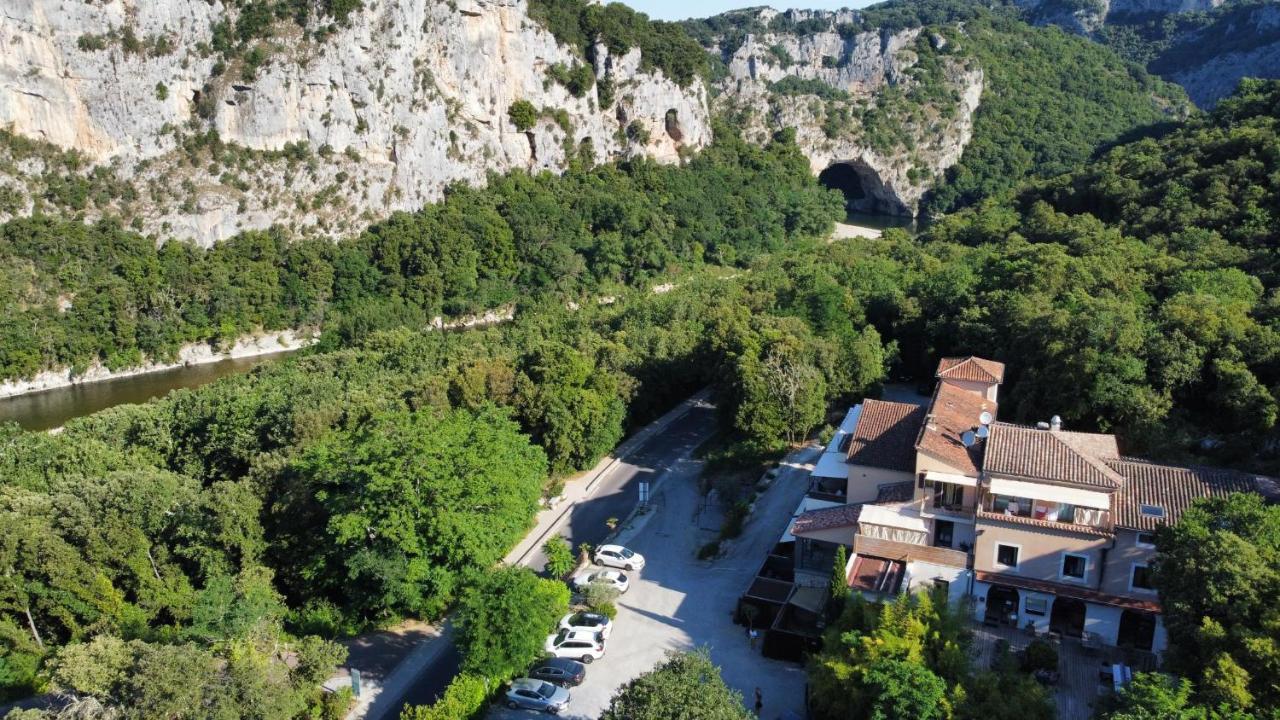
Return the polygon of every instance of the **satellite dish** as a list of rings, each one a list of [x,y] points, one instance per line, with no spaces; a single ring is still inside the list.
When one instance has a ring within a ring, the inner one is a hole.
[[[978,427],[976,431],[976,438],[987,438],[989,435],[989,430],[988,426],[984,424]]]
[[[992,414],[988,411],[983,410],[980,415],[979,420],[980,424],[984,426],[991,424],[993,420]]]
[[[965,447],[971,447],[975,443],[976,437],[974,431],[965,431],[961,437],[963,443]]]

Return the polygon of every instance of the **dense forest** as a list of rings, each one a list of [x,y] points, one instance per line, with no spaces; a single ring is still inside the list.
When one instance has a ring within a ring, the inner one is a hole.
[[[788,142],[763,151],[740,142],[731,130],[720,127],[717,142],[681,169],[640,160],[621,166],[580,167],[562,176],[517,174],[492,177],[486,190],[455,186],[444,201],[415,213],[398,213],[356,237],[335,244],[321,240],[290,241],[284,230],[246,233],[206,250],[174,241],[161,246],[108,220],[92,225],[45,216],[18,219],[0,226],[0,299],[9,310],[0,317],[0,378],[24,377],[54,366],[81,368],[98,361],[113,369],[138,364],[142,357],[169,360],[184,342],[227,342],[248,331],[339,325],[350,333],[392,324],[425,327],[433,316],[465,314],[554,293],[571,299],[602,294],[701,263],[742,264],[761,253],[780,249],[788,236],[820,234],[838,213],[839,197],[812,187],[805,161]]]
[[[258,659],[271,679],[297,689],[290,702],[314,703],[314,681],[282,671],[280,649],[301,643],[332,661],[336,649],[318,640],[408,616],[435,617],[478,581],[527,528],[542,496],[567,472],[591,465],[618,442],[627,426],[650,418],[712,380],[719,386],[727,423],[763,444],[821,423],[827,404],[865,394],[884,374],[886,350],[833,279],[763,252],[788,246],[820,248],[841,203],[816,184],[790,138],[758,150],[724,134],[717,148],[682,169],[643,164],[555,176],[496,178],[488,190],[459,192],[437,207],[390,220],[351,244],[284,246],[257,236],[239,241],[264,250],[252,272],[259,290],[244,307],[279,312],[282,298],[313,298],[317,304],[286,303],[287,313],[331,307],[324,339],[308,356],[144,405],[122,406],[71,422],[58,436],[6,429],[0,445],[0,553],[12,571],[0,588],[0,634],[6,647],[0,669],[8,693],[22,694],[52,683],[110,706],[138,692],[214,691],[226,678],[195,679],[153,670],[153,654],[180,653],[192,674],[226,661],[226,652],[264,642],[278,650]],[[522,261],[494,267],[529,293],[509,326],[458,332],[423,332],[425,315],[484,282],[457,283],[490,238],[529,237]],[[663,262],[736,259],[742,270],[684,274],[673,291],[657,294],[613,261],[644,257],[646,241],[655,271]],[[573,310],[556,288],[580,295],[611,277],[640,283],[611,303],[584,302]],[[148,284],[130,284],[112,272],[93,271],[96,284],[113,282],[122,306],[149,301]],[[464,199],[494,212],[470,212],[446,239],[431,222]],[[171,267],[135,238],[125,246],[162,279]],[[58,244],[61,225],[39,218],[11,223],[9,228],[44,229],[44,243]],[[779,375],[810,381],[800,396],[779,395]],[[221,254],[184,248],[181,257],[211,265]],[[130,677],[128,688],[91,681],[116,670]],[[290,275],[289,264],[301,256],[313,270]],[[357,278],[359,291],[338,290],[343,278]],[[408,467],[391,460],[408,454],[423,460]],[[108,266],[127,278],[133,262]]]
[[[333,638],[407,617],[436,618],[455,605],[470,619],[494,616],[489,599],[519,595],[535,605],[514,650],[463,633],[465,674],[453,691],[469,709],[537,647],[538,624],[564,609],[564,587],[494,568],[568,473],[590,466],[633,428],[710,384],[727,433],[746,453],[779,449],[887,380],[925,380],[941,354],[976,353],[1009,362],[1001,417],[1029,422],[1059,413],[1071,428],[1118,431],[1126,451],[1275,471],[1280,379],[1280,306],[1273,238],[1280,236],[1280,82],[1250,81],[1213,111],[1121,142],[1123,130],[1163,117],[1151,103],[1167,90],[1099,49],[1050,29],[1020,36],[996,14],[933,19],[934,5],[893,4],[866,15],[873,27],[967,21],[979,56],[1032,58],[1021,70],[991,71],[996,93],[939,207],[970,204],[915,236],[892,230],[879,239],[827,242],[843,200],[817,184],[788,131],[755,148],[718,123],[713,146],[676,167],[638,159],[612,167],[577,163],[564,174],[490,176],[486,188],[454,187],[441,203],[390,218],[341,243],[292,240],[285,231],[247,233],[208,250],[142,237],[109,220],[93,224],[39,215],[0,225],[0,377],[23,377],[56,365],[118,367],[172,357],[184,342],[224,343],[246,332],[309,326],[324,331],[317,346],[297,357],[201,388],[76,419],[57,435],[0,427],[0,693],[7,698],[58,688],[120,717],[335,717],[342,712],[316,688],[343,653]],[[1140,691],[1193,718],[1217,709],[1275,707],[1275,650],[1257,628],[1275,628],[1277,528],[1274,510],[1237,500],[1205,507],[1159,537],[1162,601],[1168,602],[1173,665],[1188,681],[1142,678],[1111,718],[1146,717]],[[879,609],[851,600],[814,664],[818,710],[846,718],[849,701],[870,709],[890,689],[911,691],[881,707],[991,719],[1008,696],[1030,697],[1017,718],[1046,714],[1044,693],[1007,663],[979,673],[960,662],[966,642],[949,610],[920,597]],[[673,25],[647,25],[628,12],[538,0],[533,14],[586,54],[593,34],[644,47],[653,62],[683,81],[708,70],[703,52]],[[433,316],[462,314],[515,305],[515,320],[500,326],[445,332],[427,330]],[[1196,569],[1232,552],[1237,559],[1208,579]],[[1116,82],[1082,87],[1086,75]]]

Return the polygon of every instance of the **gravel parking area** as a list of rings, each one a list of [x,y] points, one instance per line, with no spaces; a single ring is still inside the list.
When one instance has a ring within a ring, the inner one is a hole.
[[[584,685],[572,689],[572,700],[563,717],[579,720],[595,720],[606,709],[614,692],[629,680],[655,667],[667,652],[707,647],[727,682],[752,705],[755,687],[762,690],[764,706],[760,717],[772,720],[793,712],[802,717],[805,675],[800,665],[769,660],[750,647],[744,629],[731,621],[736,601],[789,521],[791,513],[805,492],[808,475],[820,449],[811,446],[789,456],[777,479],[759,498],[742,536],[724,546],[724,555],[712,561],[697,561],[695,551],[715,534],[698,528],[696,517],[701,499],[696,486],[702,463],[687,456],[671,467],[654,496],[653,508],[620,536],[619,541],[645,555],[648,567],[638,573],[629,573],[632,587],[618,602],[618,613],[605,657],[589,665]],[[489,718],[528,718],[536,713],[494,705]]]

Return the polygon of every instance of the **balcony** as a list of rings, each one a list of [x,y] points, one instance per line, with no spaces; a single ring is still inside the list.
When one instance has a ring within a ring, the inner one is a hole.
[[[979,514],[997,520],[1005,520],[1052,527],[1061,525],[1065,529],[1080,530],[1098,533],[1110,533],[1114,527],[1110,511],[1101,509],[1078,506],[1067,503],[993,494],[988,494],[983,499]]]
[[[971,518],[975,511],[975,504],[965,502],[964,486],[942,483],[933,483],[926,481],[915,499],[914,503],[921,516],[932,517],[939,515],[948,516],[960,516],[964,518]]]

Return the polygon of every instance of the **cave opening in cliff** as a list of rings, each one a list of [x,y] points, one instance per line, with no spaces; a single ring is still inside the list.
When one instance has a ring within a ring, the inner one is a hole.
[[[819,174],[818,179],[821,184],[832,189],[839,190],[845,197],[847,210],[868,212],[873,202],[868,191],[863,174],[850,163],[838,162],[829,166]]]

